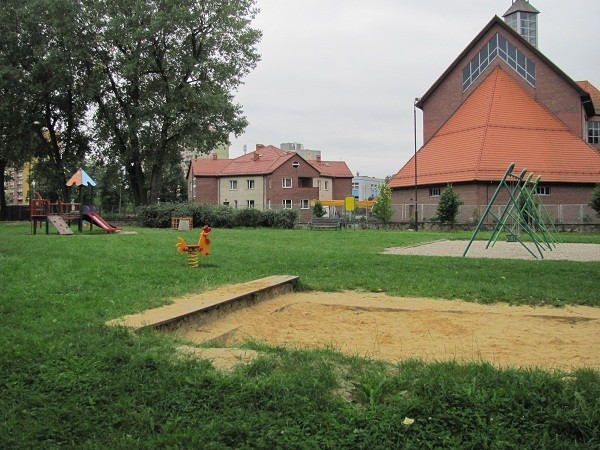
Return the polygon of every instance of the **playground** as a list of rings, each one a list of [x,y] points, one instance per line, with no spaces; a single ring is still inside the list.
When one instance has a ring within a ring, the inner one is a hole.
[[[98,214],[93,204],[87,205],[83,204],[84,189],[87,188],[91,191],[89,197],[93,203],[94,194],[93,189],[96,183],[83,169],[79,169],[66,183],[67,187],[76,186],[78,190],[79,202],[65,202],[59,199],[55,202],[43,198],[36,192],[30,200],[30,218],[32,234],[37,234],[37,229],[45,224],[45,232],[49,235],[49,226],[51,223],[60,235],[72,235],[71,222],[77,222],[79,232],[83,232],[83,226],[84,222],[88,223],[91,231],[93,224],[107,233],[112,233],[119,232],[122,230],[109,223]]]

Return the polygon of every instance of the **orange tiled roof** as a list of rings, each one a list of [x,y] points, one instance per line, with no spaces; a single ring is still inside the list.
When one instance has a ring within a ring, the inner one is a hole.
[[[350,170],[345,162],[341,161],[324,161],[308,160],[307,162],[320,172],[321,176],[336,178],[352,178],[353,174]]]
[[[221,171],[219,175],[225,176],[230,175],[252,175],[267,174],[272,172],[295,154],[294,152],[287,152],[271,145],[267,146],[258,147],[255,151],[241,156],[235,159]]]
[[[192,175],[197,176],[217,176],[225,167],[231,163],[232,159],[196,159],[191,162]]]
[[[418,185],[424,185],[480,181],[499,181],[511,162],[515,163],[514,173],[520,173],[523,168],[547,182],[571,182],[600,183],[600,154],[568,129],[565,124],[538,102],[502,69],[498,67],[484,80],[440,129],[417,153]],[[414,155],[389,183],[391,188],[414,186]]]
[[[577,84],[590,95],[595,111],[596,116],[600,115],[600,91],[588,81],[577,81]]]

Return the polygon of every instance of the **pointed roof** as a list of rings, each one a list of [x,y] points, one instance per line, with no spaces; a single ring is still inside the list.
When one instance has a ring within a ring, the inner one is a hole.
[[[542,182],[571,182],[600,183],[600,153],[568,129],[569,128],[525,90],[501,67],[497,67],[488,76],[471,94],[455,113],[417,153],[418,185],[481,181],[500,181],[510,163],[515,162],[515,172],[520,172],[524,167],[529,172],[542,176]],[[391,188],[414,186],[414,155],[389,183]]]
[[[336,178],[353,178],[353,174],[350,170],[347,165],[344,161],[329,161],[307,160],[308,163],[316,169],[317,169],[322,176]]]
[[[593,114],[587,107],[592,104],[586,102],[589,98],[589,94],[578,84],[567,75],[538,49],[521,36],[518,32],[513,29],[497,16],[494,16],[490,21],[450,65],[444,72],[417,102],[416,106],[422,109],[424,103],[454,69],[460,64],[464,64],[466,55],[476,46],[481,44],[481,40],[494,26],[498,26],[517,39],[526,47],[552,69],[556,74],[562,78],[575,89],[582,99],[583,104],[588,116]]]
[[[271,145],[267,146],[258,145],[255,151],[241,156],[235,159],[221,171],[219,175],[225,176],[230,175],[264,175],[272,172],[296,154],[293,152],[288,152]]]
[[[73,174],[71,178],[67,181],[66,186],[70,186],[74,185],[79,186],[95,186],[96,184],[92,178],[82,169],[80,169],[74,174]]]
[[[526,0],[514,0],[511,7],[507,10],[503,16],[504,17],[519,11],[524,12],[539,14],[539,11],[535,8]]]

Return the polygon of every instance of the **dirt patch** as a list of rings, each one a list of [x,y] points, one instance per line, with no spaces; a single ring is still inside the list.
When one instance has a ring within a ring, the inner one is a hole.
[[[488,246],[488,241],[473,241],[465,257],[476,258],[490,258],[544,260],[598,261],[600,261],[600,245],[596,244],[572,243],[560,243],[551,249],[542,247],[541,250],[529,241],[523,245],[518,242],[508,242],[500,240]],[[408,247],[395,247],[386,249],[383,254],[404,255],[441,256],[462,257],[469,241],[457,240],[441,240]]]
[[[386,360],[391,362],[414,357],[429,361],[453,360],[466,361],[486,361],[499,366],[556,368],[566,370],[582,367],[600,368],[600,309],[580,306],[566,308],[511,306],[505,304],[483,305],[459,301],[391,297],[384,294],[353,292],[337,293],[312,292],[287,294],[230,313],[210,323],[196,324],[192,321],[181,326],[175,333],[185,339],[197,342],[217,340],[228,347],[234,347],[248,339],[298,348],[317,347],[330,347],[347,354]]]

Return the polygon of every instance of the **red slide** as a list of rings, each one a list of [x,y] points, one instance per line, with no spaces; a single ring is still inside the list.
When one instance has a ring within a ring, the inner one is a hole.
[[[113,226],[107,222],[100,216],[94,212],[87,212],[83,214],[83,218],[93,223],[108,233],[117,232],[122,230]]]

